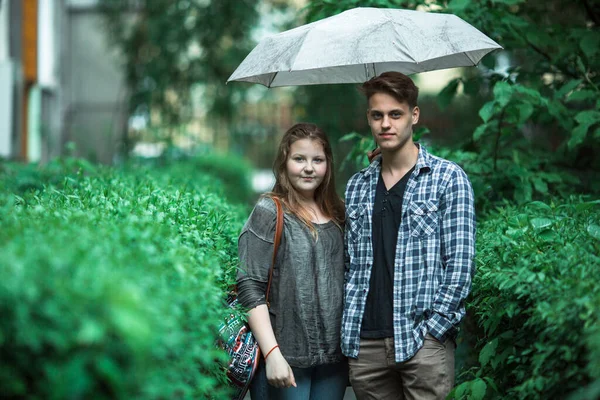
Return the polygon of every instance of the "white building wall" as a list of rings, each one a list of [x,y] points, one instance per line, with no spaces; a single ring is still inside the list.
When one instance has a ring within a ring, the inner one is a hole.
[[[5,0],[0,0],[0,63],[8,60],[9,58],[10,41],[9,40],[9,2]]]
[[[14,109],[13,105],[14,95],[14,73],[13,63],[6,60],[4,61],[0,61],[0,157],[5,158],[9,158],[12,156],[13,142],[13,117]]]
[[[15,71],[13,63],[10,58],[10,44],[9,5],[9,1],[1,1],[0,4],[0,157],[7,158],[12,157],[13,139],[13,117],[14,109],[13,105],[14,97],[14,79]]]
[[[58,22],[56,17],[58,2],[54,0],[38,0],[38,84],[45,89],[54,89],[58,84],[57,64],[58,56],[58,41],[57,36],[60,32],[57,22]]]
[[[62,154],[63,146],[63,115],[64,91],[62,86],[63,76],[61,72],[61,57],[65,50],[63,37],[68,31],[65,25],[65,1],[47,0],[38,0],[38,83],[35,89],[40,91],[35,93],[30,102],[29,145],[37,147],[29,152],[30,161],[40,161],[45,162]]]

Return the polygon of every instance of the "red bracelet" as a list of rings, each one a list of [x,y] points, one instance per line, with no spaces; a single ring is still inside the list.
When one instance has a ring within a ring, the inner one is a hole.
[[[264,359],[266,360],[269,355],[270,355],[272,351],[279,347],[279,345],[275,345],[265,356]]]

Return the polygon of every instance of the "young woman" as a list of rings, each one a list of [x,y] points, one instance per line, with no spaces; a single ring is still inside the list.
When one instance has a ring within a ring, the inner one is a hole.
[[[344,280],[343,236],[342,231],[344,212],[343,202],[335,192],[334,170],[331,147],[326,136],[316,125],[301,123],[293,126],[283,136],[274,165],[276,181],[273,191],[259,200],[242,231],[238,243],[240,263],[237,282],[240,303],[250,309],[248,321],[252,331],[257,339],[264,358],[253,381],[250,392],[253,400],[271,399],[336,400],[343,398],[348,378],[347,363],[340,349],[340,334]],[[269,298],[270,308],[266,306],[265,295],[272,255],[276,220],[276,207],[271,197],[278,197],[284,209],[284,229],[275,264]]]

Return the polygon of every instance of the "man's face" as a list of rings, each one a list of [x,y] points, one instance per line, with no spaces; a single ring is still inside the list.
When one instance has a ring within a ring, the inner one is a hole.
[[[393,97],[385,93],[376,93],[369,98],[369,108],[367,112],[368,122],[377,145],[381,148],[382,152],[391,152],[400,150],[409,143],[412,143],[412,126],[417,123],[419,118],[419,108],[415,107],[411,110],[407,102],[400,103]]]

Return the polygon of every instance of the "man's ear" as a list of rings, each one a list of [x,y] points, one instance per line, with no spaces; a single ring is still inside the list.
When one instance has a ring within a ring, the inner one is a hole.
[[[420,114],[420,110],[418,106],[415,106],[412,111],[413,125],[418,123],[419,118]]]

